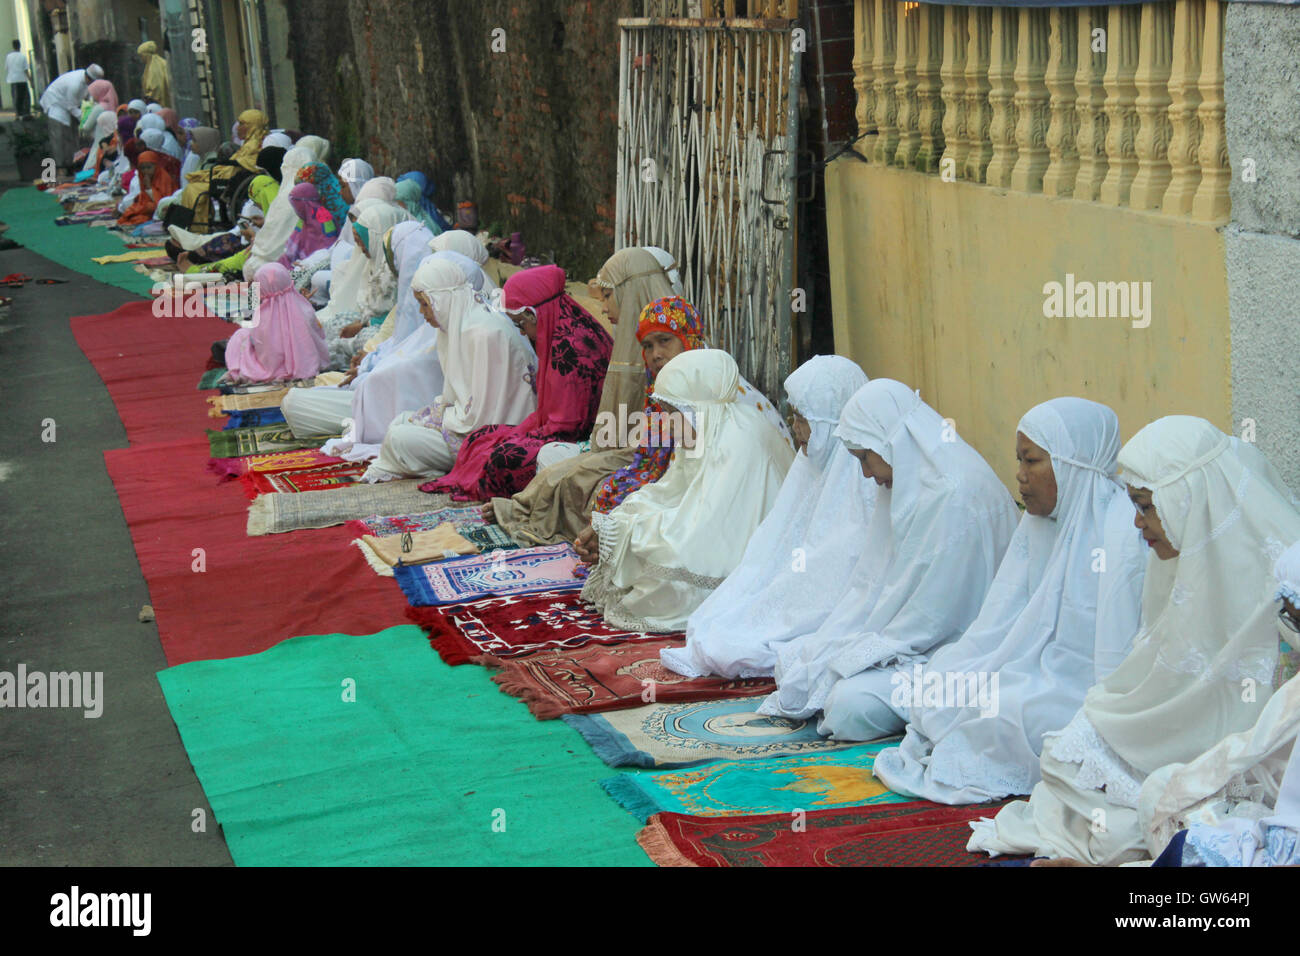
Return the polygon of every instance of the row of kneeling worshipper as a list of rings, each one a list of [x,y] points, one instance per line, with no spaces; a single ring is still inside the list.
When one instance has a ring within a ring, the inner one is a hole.
[[[379,176],[343,196],[323,278],[256,246],[249,262],[264,285],[261,321],[233,337],[225,350],[232,380],[303,379],[332,368],[338,383],[291,389],[281,407],[297,437],[320,437],[326,452],[369,464],[366,480],[423,479],[422,490],[485,503],[484,513],[525,546],[571,542],[587,570],[582,593],[617,629],[686,633],[684,647],[663,651],[663,665],[684,676],[773,677],[777,686],[761,713],[816,722],[823,734],[855,742],[902,736],[878,756],[874,772],[894,791],[946,804],[973,804],[1022,796],[973,829],[971,849],[1111,864],[1155,858],[1170,862],[1300,862],[1300,771],[1286,773],[1300,724],[1300,697],[1288,635],[1300,627],[1300,512],[1290,491],[1261,452],[1196,417],[1155,420],[1122,445],[1114,411],[1084,398],[1059,397],[1028,410],[1008,438],[1023,515],[991,466],[906,384],[868,377],[846,357],[813,357],[785,380],[794,432],[724,351],[708,348],[701,316],[683,296],[672,255],[658,248],[623,248],[606,262],[591,285],[603,323],[568,293],[563,269],[544,265],[512,273],[499,290],[484,271],[489,253],[470,232],[433,229]],[[289,151],[284,174],[315,185],[320,196],[344,194],[326,163]]]

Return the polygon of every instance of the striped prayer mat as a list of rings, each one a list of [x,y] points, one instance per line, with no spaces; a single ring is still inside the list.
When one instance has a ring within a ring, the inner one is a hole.
[[[769,759],[717,762],[692,769],[656,772],[632,770],[601,782],[603,787],[620,805],[644,821],[655,813],[669,812],[700,816],[726,816],[777,813],[781,814],[834,807],[903,802],[910,799],[891,791],[871,773],[875,757],[880,750],[897,742],[897,738],[825,753]]]
[[[374,514],[408,514],[447,507],[450,496],[426,494],[418,490],[421,478],[373,484],[358,483],[330,491],[306,491],[295,494],[263,494],[249,504],[247,535],[254,536],[282,533],[297,530],[329,527]]]
[[[857,745],[853,742],[834,741],[818,733],[816,720],[798,720],[760,715],[755,712],[762,701],[753,697],[745,699],[699,701],[690,703],[661,703],[604,714],[563,716],[563,720],[580,733],[600,758],[610,765],[661,768],[694,766],[713,760],[739,760],[777,757],[837,750]],[[652,684],[645,689],[651,694],[656,689]]]
[[[1003,803],[955,807],[919,801],[810,811],[801,815],[788,813],[707,818],[670,813],[655,814],[636,839],[652,861],[661,866],[742,867],[804,866],[827,867],[975,866],[988,861],[987,855],[967,852],[971,821],[993,815]]]

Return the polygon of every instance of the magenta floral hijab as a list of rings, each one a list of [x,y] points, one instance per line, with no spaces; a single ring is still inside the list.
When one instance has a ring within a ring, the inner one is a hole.
[[[298,223],[286,244],[285,251],[279,262],[287,268],[320,250],[330,248],[338,238],[340,225],[322,203],[316,186],[311,183],[299,183],[290,191],[289,202],[299,219]]]

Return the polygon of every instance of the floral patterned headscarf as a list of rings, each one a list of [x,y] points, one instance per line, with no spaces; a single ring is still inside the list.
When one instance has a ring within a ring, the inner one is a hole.
[[[666,430],[657,438],[648,430],[631,463],[605,479],[597,492],[593,511],[607,514],[620,504],[626,496],[644,485],[658,480],[667,469],[673,450],[672,437]],[[702,320],[692,305],[680,297],[675,296],[652,301],[643,309],[638,323],[637,338],[640,343],[653,332],[668,332],[680,340],[686,351],[708,348],[703,336]],[[654,382],[648,368],[646,374],[646,402],[644,412],[648,421],[658,421],[665,409],[651,398]]]
[[[305,165],[298,170],[295,180],[295,184],[310,183],[316,187],[319,203],[328,210],[336,226],[341,229],[347,221],[349,208],[348,204],[341,194],[341,186],[338,178],[324,162],[314,161]]]

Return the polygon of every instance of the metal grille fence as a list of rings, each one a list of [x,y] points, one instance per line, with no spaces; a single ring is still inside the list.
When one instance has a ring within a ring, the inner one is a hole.
[[[790,20],[642,18],[620,20],[621,42],[616,246],[656,245],[676,256],[687,298],[701,312],[710,344],[732,353],[743,375],[779,403],[791,359],[791,298],[799,75],[803,35]]]

